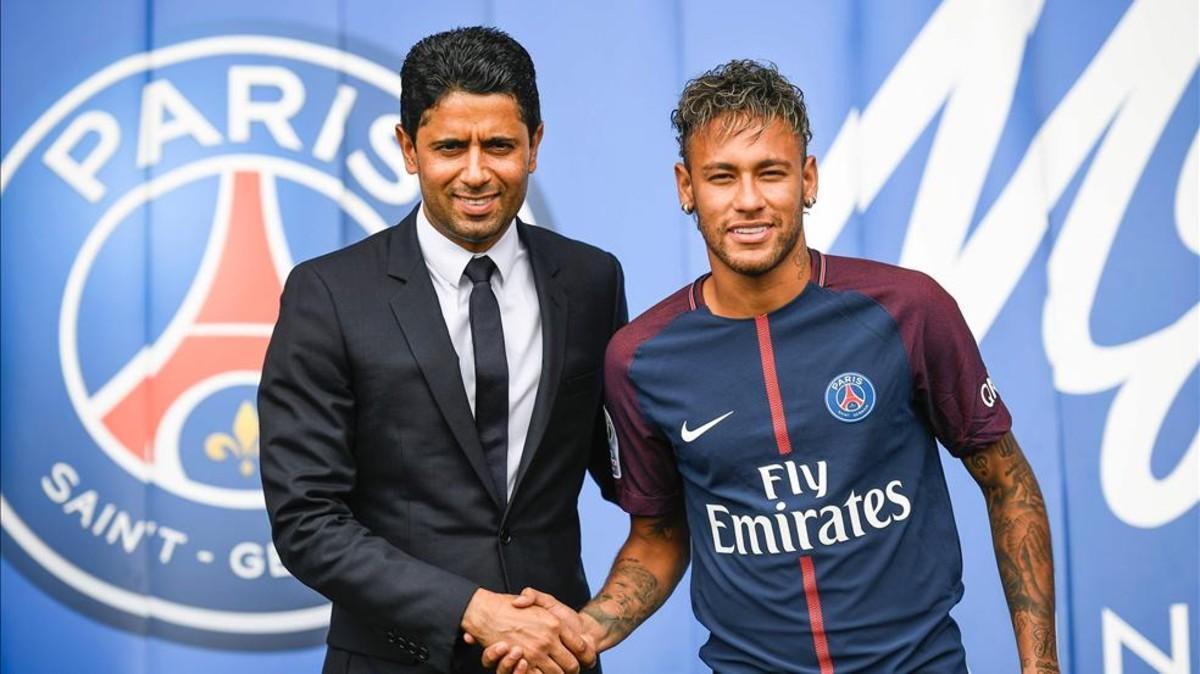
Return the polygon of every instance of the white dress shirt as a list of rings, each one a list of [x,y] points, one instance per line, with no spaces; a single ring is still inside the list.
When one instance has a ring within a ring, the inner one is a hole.
[[[417,214],[416,229],[419,246],[429,272],[452,343],[457,353],[463,383],[473,415],[475,407],[475,366],[469,307],[472,284],[463,271],[473,257],[488,255],[498,268],[491,278],[491,286],[499,305],[508,371],[508,414],[507,495],[511,496],[527,436],[542,371],[542,331],[539,302],[528,251],[520,239],[514,222],[489,250],[476,254],[461,247],[436,230],[429,221],[422,205]]]

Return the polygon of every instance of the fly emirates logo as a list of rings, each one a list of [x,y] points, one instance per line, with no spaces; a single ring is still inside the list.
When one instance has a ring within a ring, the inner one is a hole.
[[[813,550],[817,546],[829,546],[865,536],[871,531],[884,529],[908,518],[911,513],[911,501],[904,494],[902,481],[894,480],[879,488],[872,488],[862,493],[852,490],[844,500],[806,509],[790,510],[780,495],[806,496],[819,502],[827,498],[828,469],[826,460],[812,464],[798,464],[791,460],[759,467],[758,471],[766,498],[773,503],[776,512],[769,514],[735,513],[723,505],[706,504],[708,521],[714,549],[720,554],[760,555]]]

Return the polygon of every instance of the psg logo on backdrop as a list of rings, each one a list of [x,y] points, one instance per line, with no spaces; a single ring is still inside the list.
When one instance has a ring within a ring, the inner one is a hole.
[[[872,382],[864,375],[854,372],[848,372],[835,377],[825,388],[825,402],[830,413],[838,420],[849,423],[860,421],[870,414],[875,405],[876,395]]]
[[[399,78],[392,69],[331,47],[278,37],[224,36],[173,45],[115,62],[79,84],[41,113],[2,159],[6,265],[27,291],[18,325],[6,324],[6,376],[23,387],[6,422],[2,500],[5,555],[42,586],[73,606],[121,627],[204,645],[256,648],[291,647],[319,643],[328,620],[328,603],[286,574],[271,544],[258,473],[258,422],[255,404],[259,371],[277,312],[282,283],[294,262],[340,247],[397,220],[418,197],[418,183],[406,173],[392,131],[398,120]]]

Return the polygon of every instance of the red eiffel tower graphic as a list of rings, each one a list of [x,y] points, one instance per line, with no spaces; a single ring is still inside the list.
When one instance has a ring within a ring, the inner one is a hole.
[[[161,344],[170,351],[157,367],[153,366],[102,415],[102,422],[127,450],[148,463],[153,461],[153,442],[166,410],[183,394],[201,381],[228,371],[260,371],[271,330],[277,317],[281,282],[271,257],[263,198],[263,183],[272,178],[260,176],[256,171],[237,171],[231,176],[232,192],[223,241],[215,234],[208,246],[220,246],[215,269],[206,288],[191,288],[187,302],[198,297],[200,308],[190,323],[182,326],[182,337],[174,344]]]
[[[855,391],[854,386],[848,384],[842,388],[842,399],[839,405],[840,409],[849,412],[862,408],[866,401]]]

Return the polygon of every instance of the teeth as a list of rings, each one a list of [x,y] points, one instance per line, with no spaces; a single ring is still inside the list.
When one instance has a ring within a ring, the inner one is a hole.
[[[754,227],[741,227],[733,228],[733,233],[744,234],[757,234],[762,232],[766,230],[766,226],[756,226]]]
[[[463,197],[460,199],[467,204],[473,206],[481,206],[491,201],[491,197],[481,198],[469,198]]]

